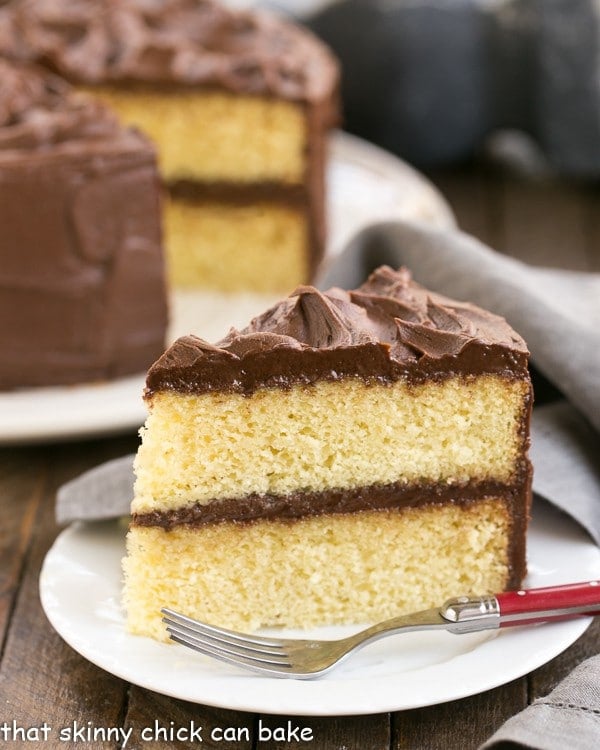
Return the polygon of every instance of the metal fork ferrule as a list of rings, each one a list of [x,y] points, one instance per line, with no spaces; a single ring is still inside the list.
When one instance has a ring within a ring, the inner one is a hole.
[[[499,627],[500,621],[500,608],[497,598],[493,596],[468,597],[463,596],[447,600],[439,610],[442,617],[452,623],[456,623],[457,628],[449,628],[452,632],[463,633],[485,629],[491,629]]]

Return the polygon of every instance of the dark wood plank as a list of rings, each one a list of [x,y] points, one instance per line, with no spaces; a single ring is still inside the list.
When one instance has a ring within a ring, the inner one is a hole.
[[[497,190],[496,184],[485,170],[466,169],[436,172],[430,175],[431,180],[446,199],[455,215],[459,228],[489,244],[493,245],[498,241],[496,212],[497,202],[495,198]]]
[[[497,247],[500,251],[534,265],[577,270],[589,270],[590,266],[587,247],[588,219],[586,208],[586,197],[584,188],[557,181],[541,182],[506,176],[503,181],[503,189],[501,193],[503,217],[503,239]]]
[[[390,741],[389,716],[385,714],[371,716],[329,717],[292,717],[269,715],[255,717],[251,714],[208,707],[171,699],[132,686],[130,693],[125,725],[127,729],[131,729],[131,739],[127,747],[135,748],[162,748],[164,744],[149,742],[147,738],[152,736],[156,721],[160,731],[164,728],[182,729],[181,739],[173,738],[169,747],[185,750],[197,746],[189,738],[191,728],[202,727],[203,747],[216,749],[225,746],[234,750],[244,750],[258,746],[263,750],[283,750],[283,748],[307,746],[314,750],[332,750],[342,747],[352,750],[388,750]],[[160,737],[164,740],[166,736],[162,731]]]
[[[254,747],[255,729],[255,722],[252,714],[219,709],[168,698],[162,695],[132,686],[130,690],[127,711],[125,719],[125,728],[132,733],[127,748],[134,750],[160,750],[166,747],[176,750],[186,750],[199,747],[199,739],[203,740],[201,746],[207,750],[220,749],[224,747],[228,750],[250,750]]]
[[[5,449],[0,452],[0,645],[4,642],[7,625],[14,603],[15,596],[20,582],[26,552],[29,547],[35,516],[43,494],[43,490],[46,480],[46,463],[38,450],[26,450]]]
[[[556,180],[529,179],[489,165],[479,165],[456,170],[432,173],[429,177],[444,196],[455,213],[459,227],[497,250],[535,265],[546,265],[573,270],[600,271],[600,186]]]
[[[587,187],[586,194],[586,229],[588,266],[590,271],[600,272],[600,185],[595,185]]]
[[[53,729],[44,748],[63,748],[69,744],[60,741],[60,731],[116,727],[121,726],[126,684],[89,663],[68,647],[52,629],[43,614],[39,600],[38,587],[39,574],[44,557],[57,532],[54,520],[55,489],[64,481],[107,458],[122,454],[123,445],[118,441],[113,443],[85,444],[47,449],[47,461],[50,468],[49,479],[38,507],[29,551],[26,561],[0,667],[0,702],[3,719],[20,727],[39,727],[44,721]],[[115,742],[97,742],[92,745],[98,748],[115,748]],[[27,473],[22,463],[20,473]]]
[[[497,730],[508,718],[522,710],[527,704],[527,683],[524,677],[500,688],[458,701],[394,714],[393,725],[392,750],[448,750],[456,748],[462,750],[475,750]]]

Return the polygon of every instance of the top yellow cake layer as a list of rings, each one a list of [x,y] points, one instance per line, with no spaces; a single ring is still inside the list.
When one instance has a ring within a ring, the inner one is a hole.
[[[523,444],[521,425],[529,394],[529,383],[488,375],[470,379],[462,377],[412,386],[401,381],[388,385],[367,385],[358,379],[281,389],[261,389],[249,397],[228,393],[185,395],[168,391],[155,393],[136,460],[137,483],[132,512],[167,510],[196,503],[207,504],[218,498],[241,498],[250,493],[286,494],[296,490],[319,491],[398,482],[459,484],[474,480],[510,482],[522,458]]]
[[[278,181],[292,185],[304,182],[307,139],[305,110],[299,103],[245,95],[239,96],[217,92],[182,91],[172,92],[98,87],[86,91],[99,97],[115,110],[125,123],[137,126],[151,138],[158,150],[161,173],[166,181],[189,180],[208,182],[228,182],[243,183]]]

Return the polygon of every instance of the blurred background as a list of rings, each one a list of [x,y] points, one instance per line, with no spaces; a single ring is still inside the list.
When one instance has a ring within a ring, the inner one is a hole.
[[[346,128],[381,145],[420,167],[438,167],[463,161],[482,151],[500,151],[504,156],[529,157],[529,168],[596,180],[600,177],[600,5],[591,0],[330,0],[273,0],[259,4],[286,12],[303,21],[328,42],[340,58],[344,72],[342,89]],[[244,6],[255,4],[245,0],[230,0],[231,5]]]
[[[424,172],[448,200],[460,227],[500,251],[533,264],[582,271],[600,271],[600,4],[592,0],[296,0],[276,0],[261,4],[288,13],[307,24],[332,47],[342,62],[343,128],[385,148]],[[537,378],[538,400],[554,397],[552,386]],[[229,0],[240,7],[256,3]]]
[[[344,128],[386,148],[426,173],[445,195],[456,214],[460,226],[500,250],[533,263],[582,270],[600,270],[600,5],[592,0],[286,0],[275,0],[262,4],[296,16],[330,44],[342,61]],[[245,0],[229,0],[238,6],[254,4]]]

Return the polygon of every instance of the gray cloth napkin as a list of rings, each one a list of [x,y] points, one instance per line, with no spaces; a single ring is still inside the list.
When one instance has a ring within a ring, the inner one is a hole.
[[[534,468],[533,488],[535,493],[545,498],[576,520],[585,528],[596,543],[600,546],[600,437],[577,411],[565,401],[534,408],[532,420],[532,439],[530,455]]]
[[[536,750],[597,750],[600,745],[600,656],[596,656],[582,663],[546,697],[538,699],[522,712],[510,718],[479,750],[497,750],[513,748],[530,748]]]
[[[111,519],[129,515],[131,501],[133,497],[134,476],[133,465],[134,455],[128,455],[95,467],[60,487],[57,493],[55,509],[56,521],[60,526],[77,520],[90,521]]]

